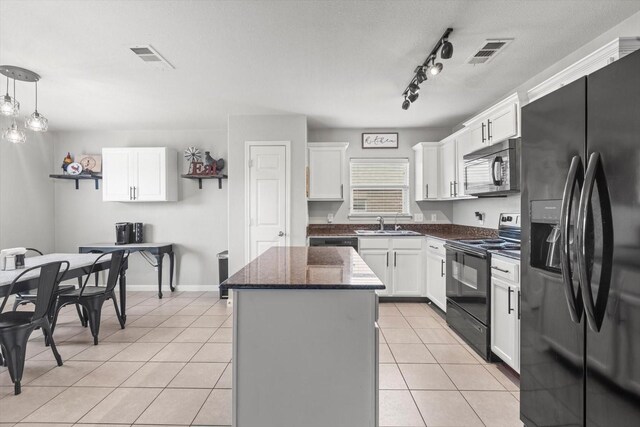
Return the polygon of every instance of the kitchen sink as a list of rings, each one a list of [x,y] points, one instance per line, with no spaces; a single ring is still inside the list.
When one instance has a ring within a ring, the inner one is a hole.
[[[420,233],[409,230],[357,230],[354,232],[358,235],[369,236],[418,236],[422,234]]]

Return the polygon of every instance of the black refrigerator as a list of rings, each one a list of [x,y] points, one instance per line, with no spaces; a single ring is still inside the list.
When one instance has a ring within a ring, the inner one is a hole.
[[[522,173],[521,177],[522,251],[521,385],[521,419],[527,427],[544,426],[640,427],[640,51],[637,51],[522,108]]]

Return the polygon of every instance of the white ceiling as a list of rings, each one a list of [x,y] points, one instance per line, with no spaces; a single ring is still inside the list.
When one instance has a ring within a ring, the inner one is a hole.
[[[154,1],[62,1],[0,0],[0,64],[18,65],[41,73],[39,110],[49,118],[51,129],[139,129],[214,128],[225,127],[227,114],[299,113],[307,115],[311,127],[398,127],[453,126],[639,10],[639,0],[440,1]],[[422,61],[447,26],[453,27],[454,58],[444,62],[444,73],[424,84],[420,99],[407,111],[400,110],[401,95],[416,65]],[[515,41],[486,66],[474,66],[463,63],[486,38],[515,37]],[[149,43],[174,65],[176,70],[161,70],[141,61],[127,47]],[[18,97],[26,115],[33,107],[33,85],[18,84]]]

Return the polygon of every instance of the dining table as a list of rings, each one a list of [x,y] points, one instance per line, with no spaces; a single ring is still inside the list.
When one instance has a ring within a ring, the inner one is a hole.
[[[81,278],[91,272],[91,267],[102,254],[55,253],[38,256],[29,257],[25,259],[25,269],[52,262],[63,261],[68,261],[70,265],[68,269],[61,278],[61,282],[76,279],[81,283]],[[40,270],[34,270],[22,276],[12,289],[10,289],[12,281],[22,273],[24,269],[9,270],[0,271],[0,298],[3,298],[10,293],[14,294],[38,288],[39,274]],[[127,259],[125,259],[119,274],[119,301],[122,318],[126,321],[126,271],[128,267]],[[111,255],[106,255],[97,262],[92,272],[97,272],[109,270],[111,261]]]

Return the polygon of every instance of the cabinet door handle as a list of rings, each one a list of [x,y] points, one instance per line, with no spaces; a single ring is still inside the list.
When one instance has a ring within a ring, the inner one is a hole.
[[[496,266],[491,266],[492,269],[505,273],[510,273],[510,271],[509,270],[500,268]]]
[[[429,245],[430,248],[438,250],[436,249],[439,249],[437,246]]]
[[[482,137],[482,143],[484,144],[486,140],[485,135],[485,125],[486,127],[485,123],[482,123],[481,127]]]
[[[342,183],[340,188],[342,189],[340,190],[341,196],[339,197],[344,198],[344,186]]]
[[[441,277],[444,277],[444,269],[445,261],[443,260],[441,260]]]
[[[425,198],[429,198],[429,186],[430,185],[426,184],[425,189],[426,190],[425,193]]]
[[[394,251],[394,267],[398,266],[397,265],[397,252]]]
[[[454,181],[454,187],[453,185],[454,191],[454,197],[457,197],[457,185],[458,185],[457,181]]]
[[[492,124],[491,120],[487,120],[487,138],[490,142],[492,139],[491,130]]]
[[[130,195],[130,200],[133,200],[132,191],[133,187],[130,186],[129,197]]]
[[[513,291],[513,290],[510,286],[508,289],[508,314],[510,314],[513,310],[511,307],[511,295]]]
[[[518,301],[517,299],[518,306],[517,313],[517,317],[520,321],[521,317],[521,292],[522,291],[518,290]]]
[[[133,200],[137,200],[137,196],[136,193],[137,188],[135,185],[133,188]]]
[[[453,183],[454,182],[450,181],[450,197],[453,197]]]
[[[386,255],[386,265],[388,268],[389,264],[389,253],[387,250]]]

